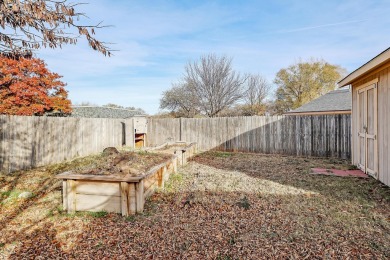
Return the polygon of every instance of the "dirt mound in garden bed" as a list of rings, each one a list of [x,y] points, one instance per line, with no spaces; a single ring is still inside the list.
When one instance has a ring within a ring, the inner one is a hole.
[[[186,144],[175,144],[171,145],[167,145],[158,149],[154,150],[153,151],[161,153],[167,153],[172,154],[176,151],[178,150],[182,150],[187,146],[189,146]]]
[[[138,176],[144,174],[148,170],[154,166],[162,163],[168,160],[172,156],[165,154],[158,153],[132,152],[122,152],[115,154],[116,153],[106,155],[104,154],[100,157],[93,163],[90,165],[80,168],[74,170],[73,173],[78,174],[106,175],[117,175],[124,176],[128,174],[134,176]]]

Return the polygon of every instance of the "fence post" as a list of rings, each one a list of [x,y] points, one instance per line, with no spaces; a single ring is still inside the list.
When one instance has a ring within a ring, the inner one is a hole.
[[[179,120],[179,141],[182,141],[182,117],[180,117]]]

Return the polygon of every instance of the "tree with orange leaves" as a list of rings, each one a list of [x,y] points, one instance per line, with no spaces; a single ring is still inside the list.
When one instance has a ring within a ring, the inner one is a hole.
[[[42,115],[47,112],[59,112],[68,115],[71,111],[71,103],[67,96],[67,91],[63,88],[66,84],[59,80],[61,76],[48,70],[42,60],[34,58],[26,58],[12,59],[4,56],[0,56],[0,114],[17,115]]]

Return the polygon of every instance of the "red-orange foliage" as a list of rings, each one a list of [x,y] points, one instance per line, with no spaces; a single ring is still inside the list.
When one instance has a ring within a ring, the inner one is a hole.
[[[63,88],[66,84],[60,81],[61,76],[55,73],[50,72],[45,66],[45,64],[42,60],[34,58],[21,58],[17,60],[8,58],[0,55],[0,114],[19,115],[40,115],[50,111],[57,111],[67,114],[71,112],[71,103],[67,96],[67,91]]]

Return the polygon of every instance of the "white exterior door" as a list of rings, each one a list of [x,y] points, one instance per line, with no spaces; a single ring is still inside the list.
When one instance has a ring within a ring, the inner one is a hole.
[[[358,89],[358,103],[357,107],[358,119],[358,166],[361,170],[371,175],[376,178],[378,177],[378,171],[377,167],[378,163],[377,128],[377,86],[375,83],[368,86]]]

